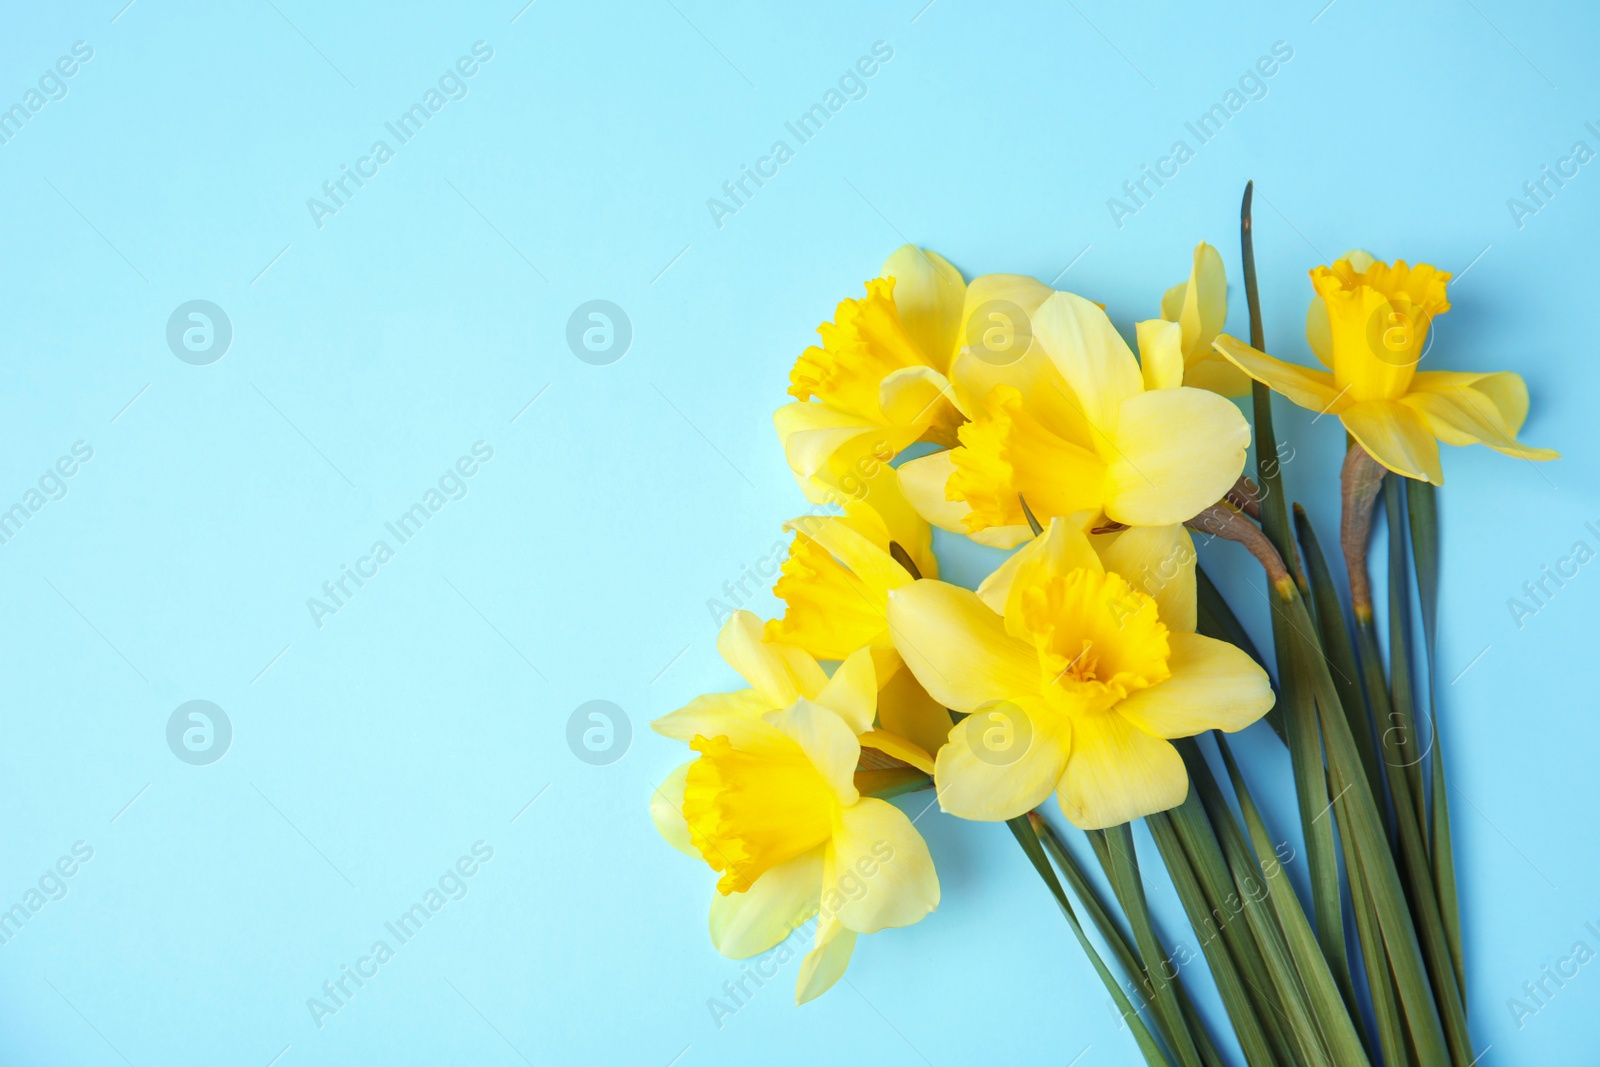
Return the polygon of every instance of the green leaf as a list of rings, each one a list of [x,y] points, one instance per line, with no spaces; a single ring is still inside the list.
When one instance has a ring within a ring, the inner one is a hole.
[[[1341,828],[1352,837],[1360,876],[1368,879],[1367,888],[1375,909],[1413,1042],[1422,1063],[1446,1063],[1453,1054],[1459,1064],[1471,1063],[1471,1044],[1446,951],[1444,974],[1438,970],[1439,949],[1443,948],[1442,930],[1431,892],[1418,899],[1414,921],[1381,818],[1344,715],[1336,711],[1339,701],[1319,646],[1303,640],[1297,648],[1296,662],[1317,689],[1317,702],[1329,712],[1320,716]],[[1297,635],[1309,633],[1310,620],[1296,588],[1279,595]],[[1403,847],[1407,835],[1417,835],[1415,822],[1401,817],[1402,851],[1412,883],[1416,881],[1415,851]],[[1370,624],[1358,624],[1358,634],[1366,636],[1375,647]],[[1424,885],[1429,877],[1425,857],[1420,872]],[[1391,767],[1391,784],[1406,780]],[[1443,990],[1436,1002],[1430,976]],[[1417,927],[1420,923],[1424,937],[1419,941]]]
[[[1220,940],[1239,974],[1277,1061],[1285,1065],[1295,1063],[1295,1044],[1288,1035],[1285,1016],[1272,995],[1272,983],[1260,947],[1248,921],[1240,922],[1233,906],[1239,902],[1220,837],[1230,833],[1233,840],[1243,841],[1238,828],[1224,804],[1220,818],[1225,821],[1220,831],[1213,825],[1202,796],[1220,796],[1210,770],[1192,737],[1174,741],[1187,766],[1192,786],[1183,804],[1163,814],[1170,821],[1205,898],[1206,914],[1195,928],[1205,948]]]
[[[1377,1031],[1378,1041],[1386,1067],[1407,1067],[1411,1062],[1403,1020],[1401,1016],[1379,924],[1364,879],[1359,876],[1359,866],[1350,835],[1340,834],[1340,842],[1345,862],[1359,944]]]
[[[1156,1011],[1166,1020],[1164,1029],[1179,1060],[1190,1067],[1199,1067],[1199,1054],[1187,1029],[1175,990],[1175,983],[1166,976],[1164,965],[1170,961],[1156,934],[1141,880],[1131,832],[1127,823],[1101,830],[1100,838],[1106,847],[1108,877],[1132,929],[1139,952],[1146,985],[1152,992]]]
[[[1038,836],[1025,815],[1007,821],[1008,826],[1057,902],[1079,943],[1126,1020],[1147,1064],[1173,1067],[1167,1057],[1084,931],[1051,865]]]
[[[1373,735],[1373,726],[1361,686],[1361,678],[1344,612],[1325,557],[1316,534],[1304,509],[1298,503],[1294,507],[1295,523],[1305,560],[1323,648],[1327,653],[1342,707],[1348,721],[1375,796],[1382,796],[1381,772]]]
[[[1208,926],[1215,927],[1215,920],[1203,890],[1168,813],[1162,812],[1146,817],[1147,824],[1194,931],[1247,1062],[1252,1067],[1270,1067],[1277,1062],[1231,953],[1215,928],[1209,938],[1202,933]]]
[[[1036,811],[1029,816],[1030,822],[1056,865],[1066,877],[1074,895],[1090,916],[1105,942],[1109,945],[1126,973],[1131,976],[1141,973],[1142,968],[1128,934],[1118,925],[1098,893],[1089,883],[1082,869],[1051,824]],[[1194,1037],[1203,1061],[1210,1067],[1224,1067],[1224,1063],[1183,985],[1178,982],[1176,991],[1189,1032]]]
[[[1439,534],[1436,487],[1426,482],[1407,479],[1409,525],[1423,624],[1427,670],[1428,716],[1433,736],[1431,759],[1432,806],[1430,812],[1430,851],[1441,917],[1460,988],[1466,990],[1458,900],[1451,839],[1448,794],[1438,712],[1437,623],[1439,584]]]
[[[1406,531],[1400,503],[1403,490],[1398,475],[1385,478],[1384,498],[1388,530],[1388,609],[1390,693],[1395,726],[1395,737],[1405,771],[1417,824],[1426,834],[1427,821],[1421,763],[1424,758],[1423,740],[1417,729],[1407,633],[1410,620],[1408,594],[1410,579],[1405,549]]]
[[[1341,1067],[1371,1063],[1366,1048],[1332,970],[1332,960],[1322,951],[1300,904],[1277,863],[1274,845],[1225,739],[1218,734],[1218,745],[1228,771],[1257,857],[1273,855],[1271,871],[1261,860],[1269,899],[1279,920],[1287,948],[1306,991],[1308,1002],[1333,1061]]]

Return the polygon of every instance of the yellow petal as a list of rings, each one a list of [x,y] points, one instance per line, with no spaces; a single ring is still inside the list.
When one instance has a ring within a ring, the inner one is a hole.
[[[1001,821],[1020,816],[1038,806],[1056,789],[1068,762],[1071,730],[1065,717],[1051,711],[1041,700],[1000,701],[953,726],[936,759],[935,784],[941,809],[958,817],[978,821]]]
[[[854,774],[860,759],[860,746],[853,732],[841,716],[824,706],[803,698],[786,708],[768,713],[766,719],[797,744],[831,788],[841,804],[847,805],[855,803],[859,796],[854,784]]]
[[[840,450],[864,438],[883,437],[883,428],[875,422],[822,403],[794,402],[779,408],[774,415],[774,423],[785,451],[786,460],[797,476],[808,478],[826,472],[830,459]]]
[[[935,526],[951,532],[966,534],[979,543],[999,548],[1010,548],[1033,535],[1027,526],[994,526],[969,534],[966,523],[972,508],[964,501],[946,499],[946,486],[955,469],[949,450],[943,450],[920,458],[903,462],[897,469],[901,488],[911,505],[923,519]]]
[[[1246,653],[1231,644],[1192,633],[1169,634],[1171,678],[1157,685],[1132,693],[1117,705],[1115,711],[1145,732],[1160,738],[1188,737],[1213,729],[1235,732],[1255,722],[1273,706],[1275,698],[1268,676]]]
[[[1411,390],[1401,401],[1420,413],[1425,423],[1440,440],[1453,445],[1480,443],[1512,456],[1533,460],[1548,460],[1560,457],[1556,451],[1523,445],[1515,439],[1525,419],[1528,406],[1527,388],[1520,376],[1511,372],[1484,374],[1449,372],[1419,372],[1413,380]]]
[[[1403,403],[1379,400],[1361,402],[1344,410],[1340,416],[1345,428],[1369,454],[1387,469],[1404,476],[1442,486],[1443,480],[1436,437],[1417,412]]]
[[[1157,319],[1136,323],[1136,331],[1142,375],[1146,390],[1176,387],[1184,382],[1184,364],[1181,329],[1177,323]]]
[[[876,711],[878,687],[873,648],[861,648],[849,655],[836,670],[817,698],[817,702],[830,709],[840,716],[855,734],[861,734],[871,730]]]
[[[958,344],[959,353],[950,376],[969,414],[968,403],[985,396],[995,384],[1009,384],[1023,390],[1047,361],[1034,336],[1033,315],[1054,290],[1033,278],[1019,275],[995,274],[976,277],[967,289]]]
[[[1072,751],[1057,796],[1070,822],[1082,829],[1103,829],[1179,805],[1187,796],[1188,778],[1182,759],[1169,741],[1149,735],[1113,711],[1087,716],[1074,724]]]
[[[685,706],[653,721],[652,728],[661,735],[688,743],[697,735],[708,737],[725,736],[740,747],[758,746],[771,740],[772,728],[762,717],[778,705],[770,698],[753,688],[734,692],[707,694],[697,697]]]
[[[1210,390],[1229,397],[1244,396],[1250,391],[1249,378],[1214,352],[1212,343],[1224,327],[1227,309],[1225,272],[1220,252],[1202,241],[1194,251],[1190,278],[1185,283],[1168,291],[1163,298],[1162,317],[1181,325],[1181,346],[1184,365],[1183,384]]]
[[[802,960],[796,988],[796,1005],[804,1004],[825,992],[834,985],[846,970],[857,936],[855,932],[846,928],[835,918],[825,923],[819,921],[816,946]]]
[[[1100,435],[1110,436],[1116,432],[1118,412],[1124,400],[1144,391],[1138,362],[1101,307],[1072,293],[1055,292],[1040,307],[1032,319],[1035,336],[1059,372],[1088,421]]]
[[[1165,526],[1142,526],[1107,534],[1091,535],[1089,539],[1107,570],[1120,574],[1138,591],[1150,596],[1156,601],[1161,621],[1173,632],[1193,632],[1196,624],[1197,600],[1195,569],[1197,558],[1188,530],[1179,523]]]
[[[770,699],[773,707],[784,707],[800,697],[815,697],[828,679],[812,656],[798,648],[764,641],[762,624],[753,613],[741,610],[734,613],[724,625],[717,642],[719,654],[756,689]]]
[[[908,764],[930,775],[934,774],[934,761],[926,750],[902,737],[886,730],[870,730],[858,738],[863,748],[870,748]]]
[[[713,946],[723,955],[736,960],[762,953],[780,943],[819,910],[826,845],[822,845],[773,867],[759,876],[748,891],[714,895],[710,912],[710,930]]]
[[[881,274],[895,279],[893,298],[904,331],[937,368],[946,368],[956,348],[966,286],[958,270],[938,254],[907,244],[898,249],[885,261]]]
[[[940,898],[939,884],[927,846],[907,815],[886,801],[869,797],[843,810],[832,840],[822,894],[822,909],[833,912],[844,926],[863,934],[914,924],[936,908]]]
[[[899,669],[888,677],[878,695],[878,719],[883,728],[915,744],[925,752],[936,753],[945,741],[951,722],[948,710],[929,695],[909,669]],[[899,653],[891,651],[898,662]]]
[[[1215,341],[1215,349],[1251,377],[1299,406],[1318,412],[1337,413],[1354,401],[1343,395],[1330,374],[1275,359],[1230,336],[1224,335]]]
[[[949,447],[956,443],[955,430],[964,417],[955,404],[955,393],[945,375],[932,368],[919,366],[899,369],[887,375],[880,384],[880,406],[887,424],[900,429],[904,437],[913,440],[928,440]]]
[[[692,844],[687,823],[682,814],[683,797],[686,777],[693,761],[679,765],[652,794],[650,805],[651,816],[658,833],[673,847],[695,859],[701,859],[701,854]]]
[[[989,701],[1038,691],[1040,667],[1035,649],[1007,634],[1003,621],[970,591],[938,581],[920,580],[889,594],[889,620],[895,646],[916,678],[933,698],[955,711],[971,712]]]
[[[1124,401],[1109,454],[1105,514],[1127,525],[1165,525],[1184,522],[1216,502],[1236,481],[1243,469],[1250,433],[1242,414],[1233,403],[1214,393],[1188,387],[1143,392]]]

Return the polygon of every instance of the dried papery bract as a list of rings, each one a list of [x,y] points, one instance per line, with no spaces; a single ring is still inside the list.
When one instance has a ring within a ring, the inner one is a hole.
[[[1348,571],[1353,611],[1359,621],[1366,622],[1372,619],[1372,600],[1366,558],[1376,498],[1387,470],[1358,443],[1352,442],[1343,465],[1341,477],[1342,502],[1341,545]]]

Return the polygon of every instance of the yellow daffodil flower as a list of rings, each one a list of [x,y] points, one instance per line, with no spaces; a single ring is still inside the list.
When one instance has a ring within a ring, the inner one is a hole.
[[[1099,306],[1072,293],[1054,292],[1031,315],[1031,332],[1043,358],[1020,362],[1010,381],[992,385],[958,431],[960,445],[941,458],[930,457],[902,465],[901,484],[920,511],[927,507],[928,483],[947,470],[944,497],[966,506],[961,520],[968,533],[1005,527],[1026,529],[1022,498],[1040,521],[1087,511],[1130,527],[1183,523],[1226,493],[1243,469],[1250,430],[1236,406],[1212,392],[1182,385],[1182,325],[1160,320],[1138,324],[1143,366]],[[951,520],[953,509],[943,514],[924,512],[937,525]]]
[[[862,476],[861,465],[874,459],[882,463],[919,439],[954,443],[955,426],[961,421],[947,377],[956,344],[966,285],[958,270],[938,255],[907,244],[892,254],[884,264],[881,276],[866,283],[866,297],[840,301],[833,320],[817,328],[823,344],[805,349],[791,371],[789,393],[796,401],[779,409],[773,417],[791,467],[812,500],[820,500],[819,487],[833,487]]]
[[[1193,591],[1146,593],[1106,566],[1076,524],[1056,518],[1045,535],[1025,548],[976,593],[933,580],[916,581],[889,594],[891,634],[907,665],[934,698],[971,717],[953,727],[937,759],[935,777],[942,809],[963,818],[995,821],[1021,816],[1055,792],[1070,821],[1084,829],[1103,828],[1176,806],[1186,797],[1188,782],[1183,760],[1168,740],[1216,729],[1234,731],[1256,722],[1275,701],[1266,673],[1237,647],[1192,633],[1193,617],[1180,618],[1175,603]]]
[[[1170,289],[1164,294],[1161,305],[1161,319],[1180,324],[1184,384],[1213,391],[1228,397],[1238,397],[1250,394],[1251,380],[1213,349],[1213,343],[1224,327],[1227,313],[1227,287],[1223,261],[1217,249],[1202,241],[1194,248],[1191,274],[1187,281]]]
[[[1516,439],[1529,411],[1525,381],[1514,372],[1472,373],[1416,370],[1426,352],[1431,319],[1449,310],[1446,288],[1451,275],[1426,264],[1383,263],[1362,252],[1352,252],[1329,267],[1317,267],[1310,272],[1315,292],[1308,314],[1307,339],[1327,372],[1282,362],[1226,334],[1215,341],[1215,349],[1247,374],[1303,408],[1337,415],[1350,435],[1385,468],[1406,477],[1443,484],[1438,442],[1456,445],[1480,443],[1508,455],[1530,460],[1558,459],[1558,452],[1523,445]]]
[[[799,647],[820,660],[844,660],[861,648],[870,649],[879,682],[878,715],[884,729],[932,753],[942,744],[950,722],[946,709],[932,700],[903,666],[889,633],[887,606],[889,591],[913,581],[913,574],[890,553],[890,542],[901,544],[920,577],[938,577],[937,562],[926,537],[910,540],[927,528],[892,531],[871,507],[851,503],[845,516],[807,516],[786,524],[796,535],[773,592],[787,605],[783,616],[765,623],[765,640]]]
[[[801,964],[796,996],[802,1003],[824,992],[843,974],[858,934],[914,924],[939,904],[939,885],[927,847],[907,816],[885,800],[860,795],[854,781],[864,742],[896,755],[911,755],[914,748],[873,729],[877,684],[870,648],[849,657],[831,677],[802,649],[762,641],[759,620],[741,610],[726,623],[717,643],[725,659],[751,683],[750,690],[703,696],[652,724],[658,733],[687,742],[699,757],[679,767],[657,791],[650,808],[659,833],[679,850],[704,861],[720,875],[709,921],[714,946],[733,959],[767,952],[812,918],[818,918],[814,946]]]

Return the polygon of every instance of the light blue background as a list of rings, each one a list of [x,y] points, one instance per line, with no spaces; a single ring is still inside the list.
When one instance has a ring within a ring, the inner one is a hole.
[[[1598,525],[1595,331],[1600,175],[1589,165],[1519,227],[1505,203],[1600,120],[1594,18],[1580,6],[1476,0],[1219,5],[811,3],[780,10],[702,0],[408,5],[111,1],[6,6],[0,21],[0,105],[10,106],[80,39],[95,55],[0,151],[5,227],[0,269],[0,506],[10,506],[80,439],[95,455],[1,552],[0,908],[12,904],[79,839],[95,854],[0,952],[0,1061],[10,1064],[667,1063],[1137,1063],[1091,970],[1003,828],[924,817],[945,900],[920,926],[862,939],[845,984],[797,1011],[794,963],[719,1029],[706,1005],[741,968],[713,953],[704,928],[713,877],[659,842],[645,814],[651,789],[682,757],[647,721],[736,678],[716,656],[708,600],[771,552],[782,521],[803,510],[770,425],[792,360],[821,321],[904,240],[940,250],[968,274],[1019,270],[1103,301],[1121,328],[1152,315],[1201,238],[1221,247],[1234,282],[1232,330],[1245,332],[1235,217],[1243,181],[1254,177],[1268,347],[1302,361],[1307,268],[1356,245],[1458,271],[1432,365],[1521,371],[1535,399],[1524,438],[1568,457],[1539,468],[1480,449],[1446,450],[1442,670],[1474,1034],[1486,1064],[1568,1062],[1591,1054],[1600,972],[1589,965],[1519,1030],[1506,1003],[1600,921],[1594,827],[1596,566],[1589,565],[1519,630],[1505,602]],[[431,923],[319,1030],[305,1004],[478,840],[495,854]],[[320,230],[305,204],[480,39],[494,58]],[[321,629],[305,606],[479,440],[494,460]],[[715,226],[705,201],[752,164],[877,41],[894,57],[743,209]],[[1115,225],[1105,201],[1159,158],[1279,40],[1294,58],[1134,216]],[[1333,543],[1337,425],[1280,405],[1289,483]],[[163,733],[172,710],[191,698],[219,703],[236,733],[222,761],[199,768],[174,759]],[[163,336],[172,309],[197,297],[223,306],[235,332],[226,357],[207,367],[180,362]],[[591,367],[566,347],[567,316],[591,298],[625,307],[635,339],[620,363]],[[567,749],[567,716],[592,698],[622,705],[635,734],[620,762],[589,767]],[[1264,618],[1247,569],[1224,545],[1206,553],[1259,635]],[[1244,742],[1261,791],[1288,797],[1286,764],[1260,726]],[[1161,893],[1171,941],[1194,940]]]

